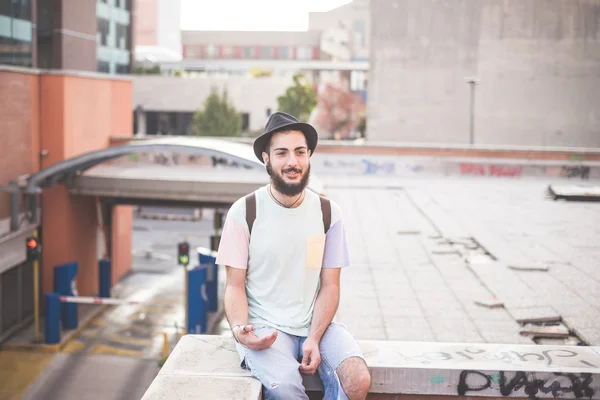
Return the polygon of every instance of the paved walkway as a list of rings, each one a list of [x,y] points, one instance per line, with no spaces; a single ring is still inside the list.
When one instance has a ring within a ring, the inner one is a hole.
[[[21,399],[23,394],[29,386],[42,372],[54,357],[54,354],[38,352],[10,351],[4,350],[0,352],[0,399],[5,400],[16,400]]]
[[[121,400],[140,399],[158,372],[156,361],[116,356],[96,356],[76,355],[60,353],[56,355],[32,386],[25,393],[21,400],[77,400],[81,399],[92,400]]]
[[[519,336],[520,325],[515,321],[522,315],[558,314],[590,344],[600,345],[600,204],[554,202],[545,198],[546,182],[532,180],[482,179],[397,180],[370,178],[322,178],[331,185],[327,193],[342,206],[354,265],[343,272],[342,299],[337,319],[346,324],[358,339],[461,342],[531,343],[530,339]],[[196,224],[137,220],[134,235],[136,268],[139,274],[124,282],[130,289],[121,288],[123,295],[145,289],[148,299],[155,299],[143,309],[120,308],[107,313],[88,329],[61,354],[42,360],[50,365],[26,394],[32,398],[41,393],[48,399],[80,398],[81,393],[100,395],[104,398],[136,398],[154,377],[162,330],[181,316],[181,268],[175,265],[175,244],[186,234],[193,245],[207,243],[212,224],[208,218]],[[509,264],[547,264],[549,271],[514,271]],[[474,304],[475,300],[489,300],[497,297],[505,307],[492,309]],[[67,387],[59,385],[66,375],[73,384]],[[144,257],[149,250],[152,255],[149,260]],[[224,334],[230,334],[224,322]]]
[[[600,345],[600,228],[600,204],[555,202],[545,198],[546,182],[531,180],[524,181],[475,179],[405,180],[336,177],[328,192],[340,205],[344,212],[354,266],[343,273],[342,299],[338,319],[349,327],[355,336],[361,339],[509,343],[531,343],[530,339],[520,336],[516,319],[523,315],[557,314],[589,344]],[[507,265],[539,263],[549,266],[549,271],[513,271]],[[494,298],[501,300],[506,307],[491,309],[474,304],[474,300],[488,300]],[[496,260],[486,255],[478,245],[482,245]],[[464,242],[452,245],[447,244],[447,239]]]

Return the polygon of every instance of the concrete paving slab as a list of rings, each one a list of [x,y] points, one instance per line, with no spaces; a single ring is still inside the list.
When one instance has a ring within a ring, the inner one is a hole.
[[[58,400],[75,400],[84,397],[91,400],[110,399],[137,399],[142,397],[146,389],[150,385],[157,373],[158,367],[155,360],[144,360],[114,356],[87,356],[73,355],[61,353],[56,355],[52,361],[35,382],[25,393],[22,400],[35,400],[39,399]],[[65,369],[69,374],[64,374]]]
[[[417,180],[403,181],[403,189],[387,191],[376,189],[376,185],[389,186],[390,182],[383,180],[369,180],[370,189],[360,189],[373,192],[367,196],[357,196],[350,190],[343,189],[340,182],[332,194],[333,199],[353,203],[352,214],[344,214],[350,225],[358,229],[366,226],[370,236],[378,232],[380,242],[396,248],[396,258],[393,262],[407,277],[408,285],[414,292],[404,289],[405,297],[417,296],[423,309],[435,310],[437,302],[424,300],[444,287],[449,289],[471,318],[490,322],[507,320],[507,314],[487,314],[468,307],[467,301],[472,302],[473,298],[487,295],[494,296],[505,302],[508,311],[536,307],[551,307],[561,314],[568,308],[571,314],[583,313],[587,315],[592,311],[581,311],[584,304],[593,307],[592,301],[600,305],[598,287],[585,281],[599,282],[591,273],[600,274],[594,264],[588,261],[592,254],[600,260],[600,254],[593,253],[593,249],[575,248],[595,237],[600,243],[600,231],[592,221],[598,221],[600,217],[597,208],[575,204],[566,206],[548,202],[539,195],[544,185],[533,180],[526,182],[503,181],[502,185],[482,180],[447,179],[422,182]],[[440,256],[434,257],[427,251],[437,242],[429,236],[436,236],[441,231],[456,236],[473,236],[498,258],[498,262],[465,267],[464,260],[445,260]],[[364,262],[375,277],[375,288],[382,299],[395,286],[377,282],[385,281],[385,271],[378,272],[377,268],[382,265],[371,237],[366,239],[372,249],[364,250],[351,248],[353,255]],[[550,264],[550,270],[542,276],[538,273],[512,271],[505,266],[510,263],[532,264],[542,262]],[[422,235],[398,235],[396,231],[407,226],[422,231]],[[364,229],[355,237],[366,237]],[[395,205],[396,213],[385,211]],[[354,184],[367,180],[356,177]],[[454,301],[446,296],[445,301],[451,305]],[[404,223],[408,215],[412,218],[410,223]],[[386,250],[391,258],[394,254]]]
[[[560,321],[561,317],[559,313],[551,307],[545,306],[546,307],[524,308],[513,308],[509,309],[509,313],[516,321],[521,323],[530,322],[543,322]]]

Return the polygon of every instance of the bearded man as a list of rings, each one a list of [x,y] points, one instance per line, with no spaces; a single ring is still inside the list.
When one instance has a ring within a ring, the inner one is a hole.
[[[227,277],[224,299],[225,312],[243,368],[247,368],[263,384],[265,399],[307,399],[302,376],[318,373],[324,388],[324,399],[365,399],[371,383],[370,375],[359,346],[345,327],[333,321],[339,303],[341,270],[350,264],[341,210],[337,204],[307,189],[310,172],[310,157],[317,147],[318,135],[314,128],[285,113],[277,112],[270,116],[263,134],[255,140],[253,146],[256,157],[265,164],[271,183],[235,202],[228,212],[222,232],[216,264],[226,265]]]

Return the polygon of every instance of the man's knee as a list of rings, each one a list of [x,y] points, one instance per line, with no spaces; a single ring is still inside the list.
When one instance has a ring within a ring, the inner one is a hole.
[[[371,385],[371,377],[366,364],[362,358],[358,357],[350,357],[342,362],[338,367],[336,371],[341,383],[342,388],[350,400],[361,399],[365,399]]]
[[[288,376],[280,376],[280,379],[269,382],[263,382],[265,393],[265,398],[274,400],[283,399],[302,399],[307,398],[300,373],[296,374],[284,374]]]

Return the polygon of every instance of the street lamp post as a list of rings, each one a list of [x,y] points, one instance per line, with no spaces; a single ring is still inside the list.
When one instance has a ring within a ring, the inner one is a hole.
[[[475,77],[469,77],[464,79],[470,86],[470,100],[469,123],[469,142],[471,145],[474,144],[474,115],[475,93],[475,86],[480,83],[479,79]]]

